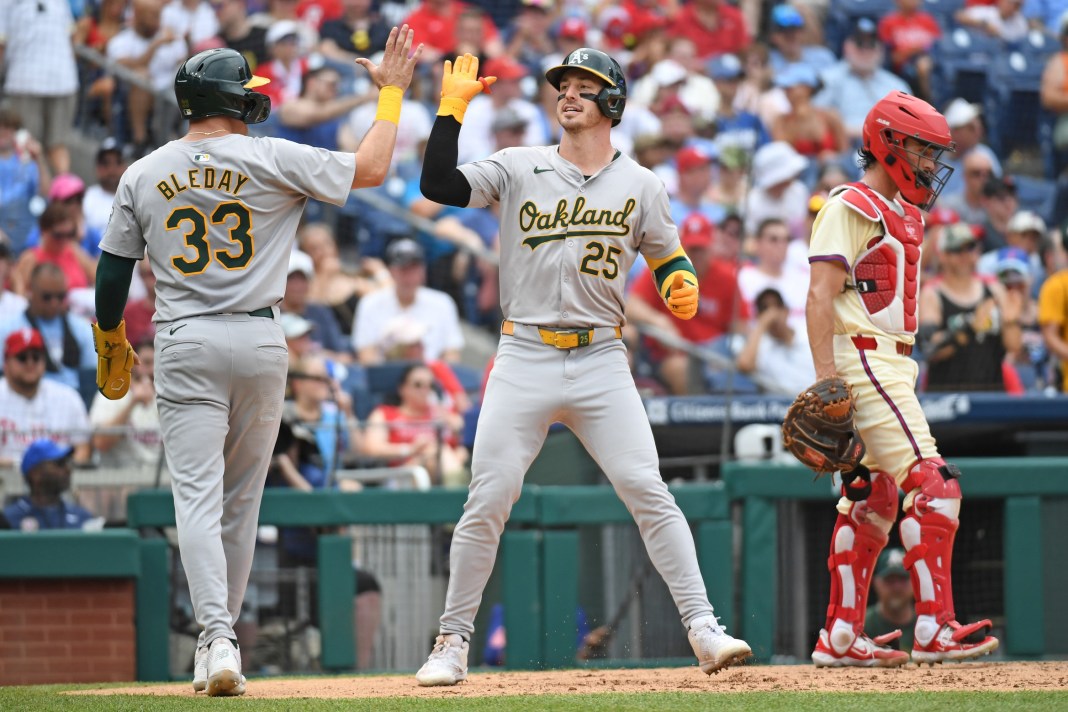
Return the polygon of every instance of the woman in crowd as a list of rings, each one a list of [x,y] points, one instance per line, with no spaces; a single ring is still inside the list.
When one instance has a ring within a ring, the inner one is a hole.
[[[459,441],[464,425],[462,416],[442,405],[433,390],[434,376],[429,367],[416,363],[404,370],[391,403],[380,405],[369,416],[362,450],[366,455],[386,459],[390,466],[422,466],[427,470],[435,484],[462,485],[466,480],[465,465],[469,454]]]

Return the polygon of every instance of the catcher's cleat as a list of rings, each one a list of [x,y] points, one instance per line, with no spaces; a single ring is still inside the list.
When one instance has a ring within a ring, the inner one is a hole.
[[[821,629],[817,643],[811,657],[816,667],[898,667],[910,661],[908,653],[890,648],[884,644],[902,635],[899,630],[873,639],[863,634],[858,635],[849,649],[843,654],[838,654],[831,645],[826,629]]]
[[[208,654],[209,646],[204,645],[197,648],[195,654],[194,663],[193,688],[195,692],[201,692],[206,689],[208,677],[207,668]]]
[[[467,679],[467,660],[469,644],[458,635],[438,635],[434,647],[427,660],[416,674],[416,678],[420,686],[450,686]]]
[[[991,627],[990,620],[985,620],[963,626],[955,621],[951,621],[942,626],[930,642],[925,645],[921,644],[919,640],[915,640],[911,659],[918,663],[939,663],[947,661],[960,661],[980,657],[991,653],[999,647],[999,640],[992,636],[985,636],[981,642],[975,643],[964,642],[967,637],[983,629]]]
[[[706,616],[694,620],[691,624],[688,633],[688,638],[703,672],[709,675],[720,670],[742,662],[752,655],[751,647],[745,641],[729,636],[718,623],[715,616]]]

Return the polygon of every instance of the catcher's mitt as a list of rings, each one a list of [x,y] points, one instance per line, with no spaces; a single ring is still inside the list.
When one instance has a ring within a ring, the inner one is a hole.
[[[820,380],[799,394],[789,408],[784,418],[782,430],[783,446],[800,461],[819,475],[833,471],[850,472],[857,468],[866,451],[860,435],[854,427],[855,406],[849,385],[838,376]]]

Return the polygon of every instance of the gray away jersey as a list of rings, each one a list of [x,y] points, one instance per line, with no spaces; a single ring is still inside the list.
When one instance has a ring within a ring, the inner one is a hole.
[[[101,243],[102,250],[124,257],[142,259],[146,248],[156,279],[156,322],[166,322],[201,314],[251,311],[277,303],[283,296],[294,237],[307,197],[342,206],[347,199],[355,171],[354,154],[333,152],[278,139],[232,135],[192,142],[172,141],[130,166],[120,181],[109,223]]]
[[[565,327],[612,326],[623,324],[624,289],[629,269],[639,253],[654,261],[672,255],[680,246],[677,230],[671,219],[667,194],[659,177],[622,154],[587,181],[576,166],[560,157],[556,146],[507,148],[483,160],[459,167],[473,188],[469,207],[482,207],[500,201],[500,288],[504,318],[521,323]]]

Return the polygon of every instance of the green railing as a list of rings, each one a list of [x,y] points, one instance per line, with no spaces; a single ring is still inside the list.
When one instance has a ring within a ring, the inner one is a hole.
[[[963,472],[961,483],[964,499],[962,515],[967,517],[967,498],[1004,498],[1004,538],[1005,652],[1012,657],[1037,657],[1046,653],[1044,575],[1043,556],[1057,553],[1044,550],[1043,498],[1068,497],[1068,459],[1044,457],[1040,458],[954,459]],[[724,466],[723,475],[731,499],[743,503],[741,580],[741,633],[753,648],[755,658],[769,660],[776,626],[778,521],[776,504],[777,500],[825,500],[832,508],[836,499],[826,478],[814,481],[810,471],[798,465],[784,465],[731,463]],[[1065,527],[1062,521],[1058,541],[1064,541]]]
[[[526,486],[512,511],[500,548],[507,637],[507,667],[521,669],[574,666],[575,662],[576,611],[579,591],[579,526],[632,522],[631,516],[610,486]],[[357,493],[268,489],[264,495],[258,522],[281,526],[331,526],[353,524],[453,524],[460,518],[467,491],[441,490],[414,492],[367,490]],[[695,526],[698,552],[708,588],[721,616],[730,617],[734,585],[731,576],[714,576],[713,571],[730,571],[731,545],[728,501],[723,483],[671,487],[684,514]],[[322,627],[322,668],[330,670],[353,669],[355,661],[352,618],[353,581],[350,572],[350,540],[342,536],[319,537],[318,592],[321,616],[332,624]],[[169,490],[152,490],[129,495],[127,509],[130,528],[174,527],[173,501]],[[158,584],[165,590],[169,584],[165,579]]]
[[[501,595],[504,605],[509,668],[549,668],[575,666],[576,609],[580,600],[580,527],[631,523],[631,516],[609,486],[526,486],[514,508],[500,548]],[[728,464],[721,482],[670,488],[693,529],[708,593],[724,623],[745,637],[760,660],[769,659],[776,625],[777,500],[825,500],[831,508],[835,499],[825,478],[814,482],[810,473],[798,466]],[[1005,652],[1022,659],[1047,654],[1059,603],[1048,591],[1068,578],[1068,555],[1042,543],[1064,541],[1068,496],[1068,460],[1052,458],[960,460],[964,497],[1004,499]],[[94,534],[78,532],[0,533],[0,578],[121,577],[136,579],[138,675],[141,680],[167,679],[170,585],[166,541],[127,530],[109,530]],[[452,524],[459,520],[468,493],[454,490],[407,492],[372,490],[354,493],[268,489],[264,494],[259,523],[281,526],[314,526],[416,524]],[[355,662],[352,617],[351,541],[345,536],[322,536],[319,540],[318,598],[321,616],[332,624],[322,627],[322,667],[327,670],[352,670]],[[127,508],[129,525],[132,529],[170,527],[175,521],[170,490],[149,490],[129,495]],[[736,530],[742,541],[737,581],[733,555]],[[731,524],[731,503],[743,508],[738,530]],[[734,610],[736,582],[740,589],[740,610]]]

